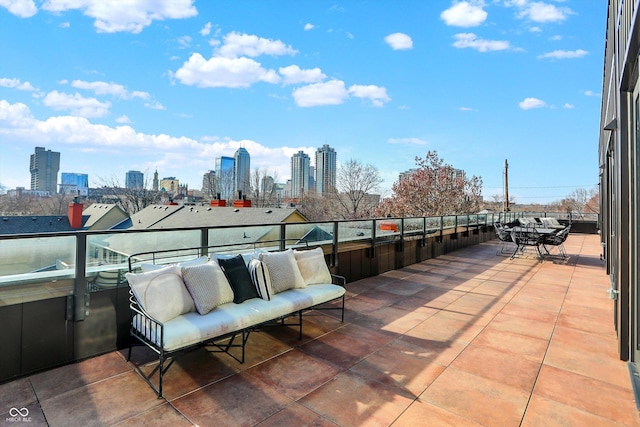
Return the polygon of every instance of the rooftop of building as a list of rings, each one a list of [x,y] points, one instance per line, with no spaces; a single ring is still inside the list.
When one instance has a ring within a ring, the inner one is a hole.
[[[613,320],[613,304],[606,294],[610,284],[600,257],[599,235],[572,234],[565,244],[569,260],[549,259],[542,263],[529,254],[513,259],[496,255],[498,241],[479,244],[409,266],[347,284],[347,311],[344,323],[327,312],[305,317],[304,339],[297,341],[297,331],[284,328],[250,334],[247,352],[248,360],[241,365],[229,357],[200,349],[178,358],[165,377],[165,398],[160,399],[126,361],[126,351],[113,352],[0,385],[0,419],[7,419],[26,408],[33,425],[233,425],[414,426],[418,425],[513,426],[640,426],[626,362],[619,360]],[[152,356],[142,347],[133,348],[133,358],[153,369]]]

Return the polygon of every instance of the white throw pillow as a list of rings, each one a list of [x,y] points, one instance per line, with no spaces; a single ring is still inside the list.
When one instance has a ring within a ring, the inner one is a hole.
[[[180,269],[176,266],[171,266],[143,273],[126,273],[125,275],[136,298],[143,309],[152,317],[161,322],[166,322],[182,314],[194,311],[194,302],[186,288],[183,282]]]
[[[326,263],[322,249],[323,248],[318,247],[314,249],[308,250],[294,251],[294,255],[297,262],[298,267],[306,285],[319,284],[328,284],[332,283],[331,275]]]
[[[259,259],[264,262],[268,269],[274,294],[290,289],[306,287],[304,280],[299,269],[292,250],[288,250],[279,252],[271,252],[261,253]]]
[[[209,262],[199,265],[188,266],[181,269],[183,279],[186,287],[194,301],[195,307],[199,314],[204,315],[219,305],[226,303],[233,302],[234,298],[234,293],[224,273],[217,262]]]
[[[263,299],[269,301],[273,292],[269,271],[265,263],[257,259],[252,259],[249,263],[248,267],[251,279],[255,286],[259,296]]]

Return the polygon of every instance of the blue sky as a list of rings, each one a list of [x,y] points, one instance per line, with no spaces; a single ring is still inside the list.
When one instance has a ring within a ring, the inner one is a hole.
[[[252,169],[262,168],[282,182],[290,177],[290,157],[302,149],[314,159],[315,149],[327,143],[336,150],[339,163],[352,159],[376,166],[384,180],[382,194],[387,196],[399,173],[415,167],[415,158],[435,149],[446,162],[484,180],[484,197],[503,193],[504,159],[509,161],[509,191],[517,203],[545,203],[566,197],[577,188],[593,189],[599,180],[597,155],[607,1],[603,0],[402,0],[339,1],[63,0],[0,0],[0,183],[7,188],[30,187],[29,158],[37,145],[62,153],[60,172],[88,173],[91,187],[116,180],[123,184],[128,169],[175,177],[193,189],[200,189],[204,172],[215,168],[215,157],[232,155],[240,145],[250,152]]]

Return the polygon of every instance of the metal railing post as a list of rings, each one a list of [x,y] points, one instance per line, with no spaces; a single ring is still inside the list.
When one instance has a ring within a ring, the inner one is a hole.
[[[89,313],[89,294],[87,289],[86,270],[87,237],[85,233],[76,233],[76,249],[75,270],[73,320],[78,321],[84,320]],[[67,313],[67,318],[69,318],[70,313]]]

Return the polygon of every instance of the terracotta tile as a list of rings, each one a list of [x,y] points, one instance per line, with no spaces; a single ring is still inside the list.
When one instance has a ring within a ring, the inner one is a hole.
[[[501,314],[505,314],[543,322],[555,324],[558,316],[558,312],[545,309],[529,305],[525,302],[516,303],[514,302],[508,302],[501,311]]]
[[[494,348],[478,346],[471,344],[465,348],[455,360],[451,364],[452,367],[480,376],[484,378],[514,387],[528,393],[532,391],[538,373],[540,369],[540,364],[524,358],[515,357],[511,354]]]
[[[585,317],[569,315],[565,313],[560,313],[558,320],[558,325],[596,334],[603,335],[610,335],[615,333],[614,328],[613,319],[609,322],[597,322],[585,321]]]
[[[183,354],[176,358],[174,362],[164,375],[163,382],[163,397],[168,400],[172,400],[176,398],[213,382],[218,381],[235,373],[239,370],[230,366],[236,364],[228,355],[210,353],[204,348],[189,353]],[[142,372],[147,375],[157,368],[157,363],[140,366]],[[157,372],[152,376],[152,382],[158,387],[159,377]]]
[[[337,425],[303,406],[297,403],[293,403],[274,415],[259,424],[259,427],[271,427],[294,426],[327,427],[337,427]]]
[[[548,347],[548,341],[520,334],[495,329],[489,326],[485,330],[481,332],[473,342],[474,345],[489,347],[510,353],[513,355],[525,357],[535,362],[541,362]]]
[[[459,318],[447,316],[441,313],[432,316],[413,329],[407,332],[407,336],[420,339],[440,341],[445,342],[452,341],[471,342],[480,332],[484,326],[475,324],[474,317],[470,316],[463,320]]]
[[[369,379],[377,381],[395,389],[399,393],[403,394],[415,399],[446,367],[429,361],[421,357],[417,357],[396,348],[385,347],[351,367],[350,371]]]
[[[367,329],[356,325],[348,325],[338,330],[327,334],[317,339],[298,347],[302,351],[310,355],[333,364],[341,369],[347,369],[361,359],[375,351],[392,340],[397,334],[385,334]]]
[[[416,326],[436,312],[434,309],[431,313],[427,309],[424,311],[419,310],[413,311],[408,311],[396,306],[392,306],[382,308],[373,312],[361,315],[351,319],[351,323],[371,329],[400,334],[404,333]]]
[[[292,350],[278,357],[262,363],[246,372],[276,389],[280,393],[294,400],[298,399],[312,391],[326,382],[340,372],[340,370],[324,362],[306,354],[296,350]]]
[[[0,426],[6,427],[11,426],[31,426],[36,427],[45,426],[49,426],[43,410],[38,402],[34,402],[27,404],[21,404],[4,407],[0,410]]]
[[[630,388],[629,371],[625,363],[623,363],[617,358],[609,358],[592,352],[552,343],[543,362],[547,365],[589,377],[614,385],[624,388]]]
[[[558,426],[588,426],[611,427],[620,427],[619,423],[600,417],[570,406],[537,396],[533,396],[529,404],[522,423],[521,427]]]
[[[300,400],[301,404],[342,427],[359,426],[388,426],[411,404],[413,400],[376,381],[369,380],[355,374],[347,372],[337,376],[331,381]]]
[[[452,342],[429,340],[411,337],[405,335],[400,338],[392,342],[389,346],[390,348],[397,349],[405,354],[422,359],[427,363],[431,363],[439,365],[448,365],[463,351],[467,344],[460,342]]]
[[[529,336],[540,339],[549,340],[554,330],[554,324],[552,323],[539,321],[522,317],[509,315],[501,313],[494,318],[490,324],[491,328],[503,331]]]
[[[634,396],[631,390],[618,387],[598,380],[545,365],[541,371],[533,395],[553,400],[601,417],[627,425],[638,425],[638,411],[634,402]]]
[[[42,401],[74,389],[132,370],[132,366],[128,365],[117,352],[112,352],[104,355],[95,357],[76,363],[68,365],[44,372],[30,377],[34,389],[40,401]]]
[[[11,408],[16,408],[20,409],[26,407],[38,401],[31,382],[26,378],[22,378],[11,382],[0,385],[0,416],[0,420],[4,418],[2,417],[9,412]]]
[[[480,427],[483,425],[441,408],[428,402],[419,399],[412,403],[409,407],[393,424],[394,427],[408,427],[427,426],[450,427]]]
[[[387,284],[381,285],[377,290],[403,296],[412,295],[424,289],[425,285],[421,283],[412,281],[410,276],[409,278],[401,280],[394,281]]]
[[[593,352],[603,357],[612,358],[619,361],[617,348],[618,342],[615,335],[604,336],[562,326],[556,326],[552,338],[552,344],[559,344],[589,352]]]
[[[128,426],[135,427],[184,427],[193,425],[190,421],[177,411],[174,407],[167,403],[165,403],[141,414],[127,419],[115,425],[118,427],[124,427]]]
[[[163,399],[158,399],[156,394],[135,372],[127,372],[117,376],[82,387],[74,389],[63,394],[41,401],[42,408],[46,415],[47,421],[53,426],[66,426],[72,424],[80,426],[95,425],[110,425],[124,420],[164,403]]]
[[[275,414],[291,403],[290,399],[278,393],[273,389],[252,376],[242,373],[238,374],[182,397],[172,402],[173,406],[192,422],[197,425],[235,426],[244,425],[255,425]]]
[[[519,424],[529,398],[529,393],[464,371],[449,367],[419,398],[434,405],[481,424],[491,426],[515,426]]]

